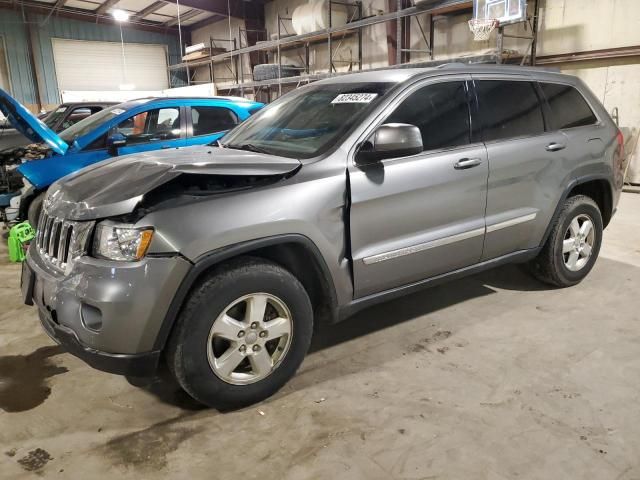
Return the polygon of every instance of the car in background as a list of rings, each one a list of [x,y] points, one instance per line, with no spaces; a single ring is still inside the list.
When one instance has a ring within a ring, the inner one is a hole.
[[[57,133],[62,131],[70,127],[76,123],[110,106],[115,104],[115,102],[76,102],[72,103],[64,103],[52,110],[38,116],[50,129]],[[7,149],[26,145],[30,143],[29,139],[17,130],[8,122],[0,125],[0,151]]]
[[[32,225],[36,225],[46,189],[55,181],[88,166],[109,158],[148,151],[209,144],[217,140],[264,105],[244,98],[228,97],[204,97],[146,98],[133,100],[109,107],[73,125],[59,134],[55,132],[4,91],[0,90],[0,109],[15,128],[37,144],[19,160],[16,171],[22,176],[23,186],[20,199],[18,219],[28,219]]]

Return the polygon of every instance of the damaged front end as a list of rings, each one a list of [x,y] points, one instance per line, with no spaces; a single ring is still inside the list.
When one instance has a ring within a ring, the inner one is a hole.
[[[294,174],[302,165],[295,159],[215,147],[192,147],[190,148],[126,156],[96,164],[53,184],[44,205],[48,215],[77,221],[92,220],[126,216],[132,218],[139,218],[149,212],[169,206],[196,201],[201,198],[265,186]]]

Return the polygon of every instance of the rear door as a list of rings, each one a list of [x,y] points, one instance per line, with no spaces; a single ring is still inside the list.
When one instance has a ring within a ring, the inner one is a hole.
[[[212,143],[220,138],[229,130],[233,128],[239,123],[239,119],[236,113],[229,108],[218,106],[192,106],[188,108],[187,118],[189,123],[187,131],[187,145],[199,145]]]
[[[542,238],[568,180],[571,151],[566,135],[545,125],[543,110],[544,101],[535,82],[530,77],[473,75],[478,104],[478,121],[482,126],[482,136],[487,149],[489,168],[486,217],[487,229],[482,259],[486,260],[538,246]]]
[[[562,132],[567,138],[567,148],[571,154],[570,158],[572,163],[571,167],[580,175],[580,166],[587,172],[593,172],[593,164],[601,165],[602,160],[606,155],[607,145],[612,141],[611,132],[606,126],[596,115],[593,109],[582,94],[572,85],[552,82],[539,82],[539,86],[548,105],[547,114],[550,128],[555,131]]]
[[[417,155],[386,159],[371,165],[359,166],[352,162],[349,168],[351,196],[350,229],[354,276],[355,297],[360,297],[425,279],[477,263],[481,257],[485,226],[484,216],[488,170],[485,146],[480,142],[472,142],[470,124],[468,76],[453,76],[443,80],[422,82],[402,93],[364,135],[366,139],[379,125],[387,123],[405,123],[420,127],[425,151]]]

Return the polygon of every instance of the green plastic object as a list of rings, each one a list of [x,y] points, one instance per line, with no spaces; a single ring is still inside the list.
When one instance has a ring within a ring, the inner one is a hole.
[[[11,262],[22,262],[26,257],[26,246],[35,236],[35,231],[27,221],[26,221],[16,225],[10,229],[8,240],[9,256]]]

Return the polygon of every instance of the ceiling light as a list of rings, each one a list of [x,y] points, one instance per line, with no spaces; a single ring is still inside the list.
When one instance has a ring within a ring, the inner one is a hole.
[[[130,16],[129,13],[123,10],[119,9],[116,9],[111,12],[111,14],[116,21],[121,22],[127,22]]]

